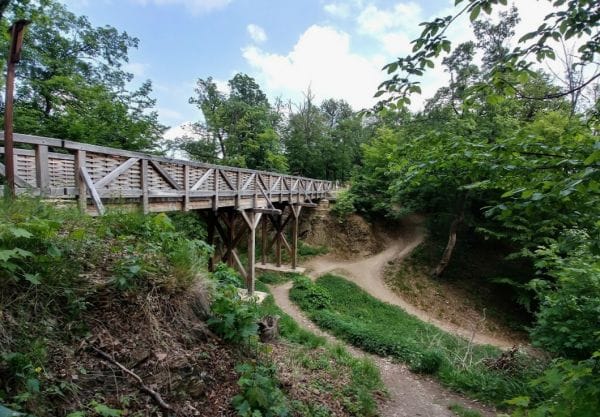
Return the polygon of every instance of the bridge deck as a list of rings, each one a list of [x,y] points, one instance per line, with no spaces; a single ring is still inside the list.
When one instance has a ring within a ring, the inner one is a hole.
[[[94,214],[103,213],[107,204],[115,204],[141,207],[144,212],[173,211],[185,211],[197,209],[217,209],[227,207],[239,209],[273,209],[273,203],[306,203],[316,199],[333,197],[334,188],[333,182],[267,172],[172,159],[141,153],[51,138],[19,134],[14,134],[15,181],[18,192],[28,192],[48,198],[71,200],[77,200],[80,208]],[[0,165],[0,175],[4,175],[4,165]],[[2,146],[0,154],[5,154]]]

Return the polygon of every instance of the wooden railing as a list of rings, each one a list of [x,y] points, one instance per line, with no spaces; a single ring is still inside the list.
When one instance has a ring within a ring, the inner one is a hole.
[[[106,204],[140,205],[144,212],[208,209],[216,210],[222,207],[234,207],[238,209],[259,208],[272,209],[275,202],[300,203],[310,202],[314,199],[334,197],[335,187],[332,182],[254,170],[235,168],[167,158],[141,153],[51,138],[19,134],[14,134],[15,182],[19,192],[27,192],[47,198],[60,199],[77,199],[80,208],[93,214],[104,213]],[[4,165],[0,165],[0,174],[4,176]],[[0,148],[0,154],[4,155],[4,148]]]

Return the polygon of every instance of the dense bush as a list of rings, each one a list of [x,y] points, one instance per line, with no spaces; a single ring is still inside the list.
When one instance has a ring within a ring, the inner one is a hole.
[[[548,270],[549,275],[556,279],[553,284],[545,280],[536,280],[533,284],[537,290],[541,301],[536,323],[531,333],[533,341],[539,346],[551,352],[568,358],[581,359],[589,358],[600,345],[600,259],[592,254],[588,246],[580,244],[586,241],[586,235],[579,233],[574,235],[578,243],[576,247],[562,247],[557,244],[552,245],[547,249],[540,249],[537,253],[540,259],[537,263],[538,267]]]
[[[600,351],[595,351],[591,358],[577,362],[570,360],[559,360],[546,370],[542,376],[532,381],[531,385],[543,392],[538,399],[533,400],[528,396],[519,396],[507,402],[517,408],[512,417],[597,417],[600,413]]]

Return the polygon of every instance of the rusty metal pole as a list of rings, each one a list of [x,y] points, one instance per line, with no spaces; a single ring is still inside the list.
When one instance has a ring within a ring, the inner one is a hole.
[[[5,167],[5,174],[10,197],[15,197],[15,177],[13,145],[13,107],[15,72],[15,66],[20,60],[20,55],[23,39],[23,30],[30,22],[26,20],[18,20],[8,29],[11,34],[11,41],[7,64],[6,88],[5,101],[4,128]]]

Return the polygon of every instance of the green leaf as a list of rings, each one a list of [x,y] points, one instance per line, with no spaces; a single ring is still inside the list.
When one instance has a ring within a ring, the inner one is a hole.
[[[15,227],[10,227],[9,230],[12,235],[18,238],[30,238],[34,235],[33,234],[26,230],[21,228]]]
[[[471,11],[470,16],[470,21],[472,22],[477,19],[477,18],[479,15],[481,10],[481,6],[480,5],[476,5]]]
[[[40,278],[40,274],[39,273],[33,274],[26,273],[24,276],[25,280],[29,282],[33,285],[37,285],[41,284]]]

